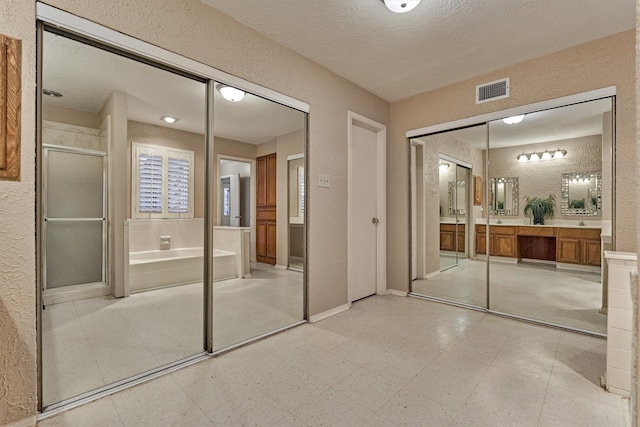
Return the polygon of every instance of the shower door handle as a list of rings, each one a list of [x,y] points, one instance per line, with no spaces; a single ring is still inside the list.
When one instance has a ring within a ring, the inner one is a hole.
[[[379,223],[379,219],[374,217],[373,219],[372,217],[372,222],[373,224],[377,224]]]

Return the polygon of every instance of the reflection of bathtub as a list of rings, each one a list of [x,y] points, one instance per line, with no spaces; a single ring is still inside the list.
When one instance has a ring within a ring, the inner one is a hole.
[[[202,282],[203,266],[203,248],[193,247],[195,248],[187,248],[164,250],[155,250],[129,253],[128,291],[133,292],[155,288],[198,282]],[[214,249],[213,274],[215,280],[220,280],[239,277],[236,254],[228,251]]]

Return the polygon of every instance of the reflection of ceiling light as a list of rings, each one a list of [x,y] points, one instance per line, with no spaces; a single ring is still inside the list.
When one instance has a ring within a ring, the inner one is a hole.
[[[245,96],[245,92],[239,89],[229,86],[222,84],[218,84],[216,87],[217,89],[226,100],[233,102],[237,102],[242,100]]]
[[[440,163],[439,166],[440,170],[445,170],[449,168],[451,166],[447,163]]]
[[[559,159],[564,158],[568,151],[559,149],[554,152],[550,152],[546,150],[542,153],[533,152],[529,154],[523,153],[516,156],[518,162],[522,162],[542,160]]]
[[[48,96],[55,97],[60,97],[64,96],[60,93],[52,90],[47,89],[43,89],[43,94]]]
[[[407,12],[415,8],[419,4],[421,0],[383,0],[383,1],[389,10],[396,13],[402,13]]]
[[[503,119],[503,122],[506,124],[516,124],[521,123],[525,116],[523,113],[522,115],[518,115],[509,117]]]
[[[179,119],[175,117],[164,115],[166,116],[161,117],[161,120],[167,123],[172,124],[178,121]]]

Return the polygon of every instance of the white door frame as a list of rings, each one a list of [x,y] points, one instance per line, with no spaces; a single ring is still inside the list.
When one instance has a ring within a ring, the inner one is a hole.
[[[352,189],[353,157],[353,153],[352,126],[357,125],[368,129],[376,133],[376,141],[377,177],[376,182],[377,204],[377,217],[379,221],[376,228],[376,293],[380,295],[387,295],[386,254],[386,177],[386,126],[354,112],[348,110],[348,181],[347,222],[353,210],[352,201],[353,187]],[[348,282],[348,292],[349,304],[352,300],[351,295],[352,285]],[[352,239],[350,233],[348,233],[348,248],[353,245]],[[347,259],[348,270],[351,267]]]

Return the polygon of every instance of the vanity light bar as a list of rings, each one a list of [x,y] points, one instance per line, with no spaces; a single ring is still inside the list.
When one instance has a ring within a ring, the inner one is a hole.
[[[566,157],[567,151],[563,149],[558,148],[555,152],[551,152],[547,150],[541,153],[534,152],[528,153],[524,153],[520,154],[516,157],[519,162],[524,162],[541,160],[556,159],[560,159]]]

